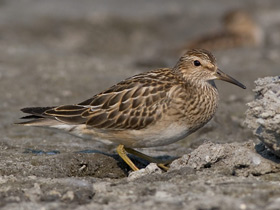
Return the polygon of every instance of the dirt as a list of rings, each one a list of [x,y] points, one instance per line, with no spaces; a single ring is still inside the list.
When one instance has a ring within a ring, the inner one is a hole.
[[[0,105],[1,131],[0,146],[0,209],[9,209],[144,209],[279,209],[280,199],[279,159],[264,147],[244,123],[247,108],[246,104],[254,99],[254,81],[258,78],[268,76],[279,76],[280,52],[280,19],[279,15],[280,1],[227,1],[215,0],[210,2],[198,1],[143,1],[135,3],[126,0],[116,1],[65,0],[57,1],[30,0],[28,1],[0,1]],[[219,108],[213,120],[203,128],[187,138],[168,146],[138,150],[150,155],[162,158],[182,157],[172,164],[168,173],[134,156],[130,156],[141,171],[132,173],[125,163],[117,156],[114,145],[104,145],[98,142],[80,139],[66,134],[44,129],[22,127],[14,124],[23,116],[19,109],[29,106],[45,106],[78,103],[107,88],[115,83],[135,74],[159,67],[173,67],[180,56],[182,47],[199,35],[220,29],[222,15],[235,8],[242,8],[251,14],[265,33],[265,39],[263,45],[250,48],[233,48],[213,52],[221,69],[246,85],[248,89],[244,90],[230,84],[217,81],[220,97]]]

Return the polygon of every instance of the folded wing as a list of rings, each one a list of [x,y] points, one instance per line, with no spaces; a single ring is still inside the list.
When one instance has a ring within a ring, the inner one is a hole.
[[[142,129],[153,123],[161,117],[161,115],[168,106],[168,97],[165,96],[171,87],[171,81],[166,81],[164,74],[160,77],[158,73],[149,72],[147,73],[138,75],[123,81],[103,92],[81,103],[74,105],[66,105],[55,107],[45,107],[25,108],[21,110],[26,113],[33,114],[23,118],[27,119],[34,118],[34,120],[51,119],[59,121],[68,124],[85,124],[89,127],[104,129],[121,129]],[[168,68],[155,71],[168,72]]]

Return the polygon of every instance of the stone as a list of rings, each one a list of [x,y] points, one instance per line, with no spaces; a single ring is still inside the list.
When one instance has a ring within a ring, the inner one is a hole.
[[[274,154],[280,157],[280,75],[275,77],[270,77],[260,78],[255,81],[256,88],[254,89],[255,95],[255,100],[249,103],[248,104],[249,108],[246,113],[246,118],[245,123],[249,128],[253,129],[254,134],[264,143],[266,147],[270,149]]]
[[[218,144],[208,141],[203,144],[189,154],[185,155],[178,159],[172,162],[170,167],[170,171],[178,170],[182,168],[187,167],[192,168],[196,170],[201,170],[207,168],[211,168],[214,170],[219,172],[219,174],[224,174],[236,176],[244,176],[246,177],[250,175],[258,176],[270,173],[278,172],[280,168],[279,164],[273,162],[263,157],[255,151],[255,144],[252,140],[245,143]]]

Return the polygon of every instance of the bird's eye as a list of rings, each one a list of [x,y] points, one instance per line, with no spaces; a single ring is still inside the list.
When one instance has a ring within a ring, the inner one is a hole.
[[[200,61],[196,60],[194,62],[195,67],[196,66],[200,66],[201,65]]]

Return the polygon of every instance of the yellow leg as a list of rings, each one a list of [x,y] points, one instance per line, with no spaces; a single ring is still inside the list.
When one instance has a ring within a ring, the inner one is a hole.
[[[130,159],[127,155],[125,150],[126,150],[124,146],[125,145],[119,145],[117,148],[117,152],[122,159],[128,164],[133,171],[135,171],[139,170],[135,165]]]
[[[166,171],[170,168],[165,165],[171,163],[172,161],[176,159],[177,158],[170,159],[172,160],[163,161],[149,156],[142,153],[131,148],[128,148],[124,147],[124,151],[125,150],[129,153],[139,157],[146,160],[150,162],[156,163],[159,167]]]

